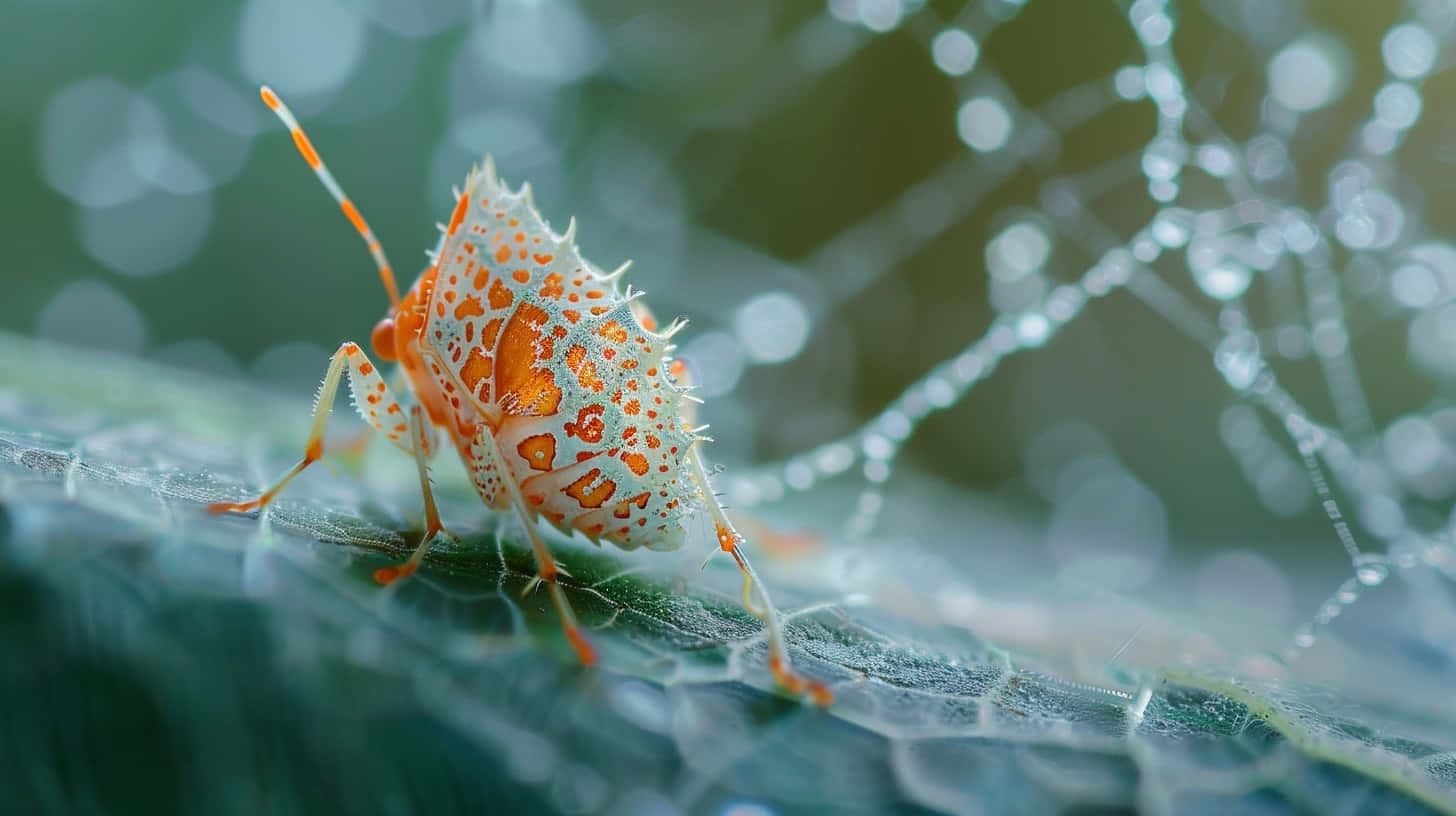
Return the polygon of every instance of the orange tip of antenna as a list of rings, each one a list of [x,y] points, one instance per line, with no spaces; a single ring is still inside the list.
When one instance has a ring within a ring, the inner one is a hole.
[[[271,109],[276,110],[280,104],[279,98],[270,87],[264,85],[260,87],[260,95],[265,104]]]

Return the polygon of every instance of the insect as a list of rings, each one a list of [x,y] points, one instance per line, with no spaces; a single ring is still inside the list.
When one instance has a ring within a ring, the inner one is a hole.
[[[827,705],[833,698],[827,686],[794,672],[784,647],[778,614],[741,547],[742,540],[713,494],[698,449],[706,438],[688,425],[691,412],[681,363],[670,358],[670,337],[685,324],[679,320],[661,330],[632,288],[620,293],[616,286],[628,263],[608,275],[582,257],[574,241],[575,219],[562,235],[553,232],[535,208],[528,183],[513,191],[498,177],[491,159],[469,173],[429,265],[402,297],[381,243],[332,175],[295,117],[275,92],[263,85],[261,99],[286,125],[298,150],[368,246],[391,305],[370,335],[375,358],[399,365],[394,389],[356,342],[344,342],[329,360],[303,456],[279,481],[252,501],[210,504],[212,512],[251,512],[271,502],[289,482],[323,455],[323,428],[345,374],[360,417],[415,460],[424,503],[426,534],[407,562],[375,571],[376,581],[385,585],[413,573],[443,528],[428,479],[427,463],[445,441],[456,450],[485,506],[518,513],[533,548],[537,571],[525,592],[547,585],[565,634],[583,665],[598,659],[556,577],[564,574],[536,527],[542,518],[567,536],[578,532],[599,545],[604,539],[624,549],[676,550],[684,542],[683,520],[697,508],[706,508],[715,527],[716,548],[731,554],[743,575],[742,603],[767,626],[770,670],[781,687]]]

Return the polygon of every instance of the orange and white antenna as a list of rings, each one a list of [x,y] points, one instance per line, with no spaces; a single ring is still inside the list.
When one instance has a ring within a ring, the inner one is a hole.
[[[344,192],[324,163],[296,118],[286,105],[272,89],[265,85],[260,88],[261,98],[288,128],[299,152],[364,240],[379,271],[380,277],[390,299],[392,308],[397,309],[401,301],[393,271],[379,241],[361,214]]]

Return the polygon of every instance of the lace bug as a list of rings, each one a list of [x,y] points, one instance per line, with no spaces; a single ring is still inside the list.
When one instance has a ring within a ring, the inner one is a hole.
[[[711,490],[697,447],[707,439],[688,425],[691,415],[680,365],[670,358],[670,337],[684,325],[679,320],[661,330],[631,287],[620,293],[616,285],[628,264],[607,275],[581,255],[574,241],[575,219],[563,234],[554,233],[535,208],[528,183],[513,192],[497,176],[491,158],[468,175],[428,267],[401,297],[389,260],[361,213],[343,191],[290,110],[266,85],[261,98],[287,126],[298,150],[367,245],[391,304],[370,335],[375,358],[400,366],[394,389],[356,342],[344,342],[330,358],[303,456],[278,482],[250,502],[209,504],[212,512],[251,512],[269,503],[292,479],[323,455],[323,428],[345,373],[360,417],[416,461],[428,529],[407,562],[375,571],[383,585],[414,573],[435,537],[444,531],[428,480],[427,461],[441,448],[441,437],[458,452],[484,505],[517,512],[531,541],[538,569],[526,593],[546,584],[567,637],[583,665],[598,660],[556,578],[562,571],[536,528],[542,518],[564,534],[580,533],[599,545],[603,539],[623,548],[676,549],[684,542],[683,518],[704,507],[714,522],[718,548],[730,554],[743,574],[742,602],[768,629],[770,670],[781,687],[827,705],[833,698],[828,688],[793,671],[784,647],[778,613],[740,546],[742,541]]]

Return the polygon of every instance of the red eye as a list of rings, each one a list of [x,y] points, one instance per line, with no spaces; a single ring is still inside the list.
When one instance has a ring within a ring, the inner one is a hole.
[[[376,356],[383,362],[393,362],[397,360],[395,341],[396,326],[393,319],[387,317],[378,322],[371,333],[371,345]]]

